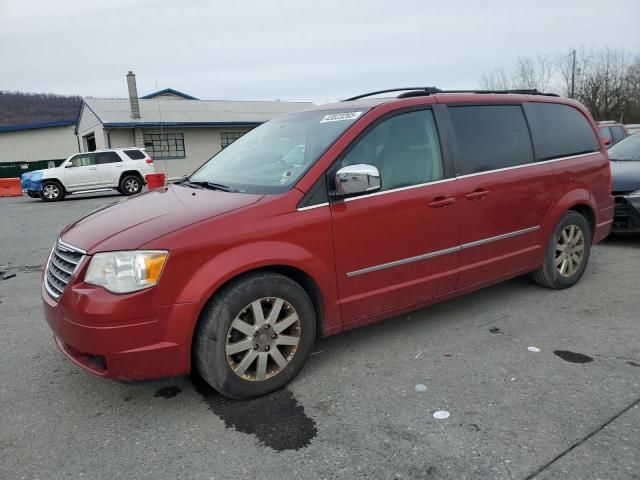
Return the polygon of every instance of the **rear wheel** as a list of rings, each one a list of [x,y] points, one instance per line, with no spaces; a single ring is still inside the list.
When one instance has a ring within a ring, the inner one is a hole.
[[[299,284],[285,276],[271,272],[261,272],[243,276],[227,286],[216,295],[203,312],[194,341],[194,362],[199,373],[210,385],[221,393],[231,398],[244,399],[260,396],[284,387],[299,373],[310,352],[315,338],[315,313],[309,297]]]
[[[580,279],[586,268],[590,256],[591,238],[591,231],[588,223],[582,215],[574,211],[568,211],[558,224],[547,245],[544,264],[536,271],[532,273],[532,277],[536,283],[549,288],[560,289],[571,287]]]
[[[65,193],[63,186],[59,182],[55,181],[44,181],[42,186],[42,190],[40,193],[40,198],[44,201],[50,202],[63,200]]]
[[[118,190],[119,191],[128,196],[136,194],[142,192],[143,183],[139,176],[133,175],[126,175],[121,178]]]

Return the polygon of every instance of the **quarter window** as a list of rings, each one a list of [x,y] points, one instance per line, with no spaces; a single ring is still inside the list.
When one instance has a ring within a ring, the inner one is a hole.
[[[167,134],[144,134],[145,150],[155,159],[176,159],[185,158],[185,153],[184,138],[182,133],[169,133]]]
[[[464,175],[521,165],[533,162],[533,155],[531,142],[525,118],[521,107],[516,105],[486,105],[482,106],[468,106],[450,107],[449,110],[458,146],[458,155],[456,161],[456,175]]]
[[[140,150],[125,150],[124,152],[130,159],[135,160],[145,159],[145,154]]]
[[[525,109],[531,130],[537,159],[541,161],[557,158],[594,152],[599,150],[599,142],[594,131],[586,117],[577,109],[568,105],[549,103],[532,103],[525,104]]]
[[[421,110],[394,116],[378,124],[356,143],[342,159],[341,166],[360,164],[366,164],[376,166],[380,172],[382,185],[382,190],[388,190],[435,181],[443,178],[442,162],[439,143],[433,115],[431,110]]]

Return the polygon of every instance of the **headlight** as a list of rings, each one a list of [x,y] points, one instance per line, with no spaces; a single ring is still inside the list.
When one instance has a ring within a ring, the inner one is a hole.
[[[640,190],[635,190],[637,191],[630,192],[630,193],[625,196],[628,198],[640,198]]]
[[[126,293],[141,290],[156,285],[159,279],[168,255],[168,251],[122,251],[118,252],[97,253],[93,256],[85,276],[85,283],[101,286],[114,293]]]

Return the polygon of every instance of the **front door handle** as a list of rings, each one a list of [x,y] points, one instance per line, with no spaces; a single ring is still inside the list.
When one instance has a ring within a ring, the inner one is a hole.
[[[98,168],[96,167],[90,167],[89,170],[95,170]]]
[[[485,198],[491,193],[487,190],[481,189],[476,189],[476,190],[465,195],[466,198],[470,200],[481,200]]]
[[[433,208],[441,208],[446,207],[456,202],[454,197],[450,197],[438,196],[433,199],[428,205]]]

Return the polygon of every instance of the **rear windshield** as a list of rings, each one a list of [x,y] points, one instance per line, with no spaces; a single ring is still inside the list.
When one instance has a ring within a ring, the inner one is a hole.
[[[353,109],[311,111],[289,114],[269,121],[247,133],[219,152],[189,178],[189,182],[197,182],[201,184],[214,184],[226,190],[261,194],[278,193],[288,190],[351,125],[365,113],[366,109],[357,109]]]
[[[607,153],[608,153],[610,160],[617,161],[640,161],[640,134],[635,134],[625,138],[618,143],[608,149]]]

